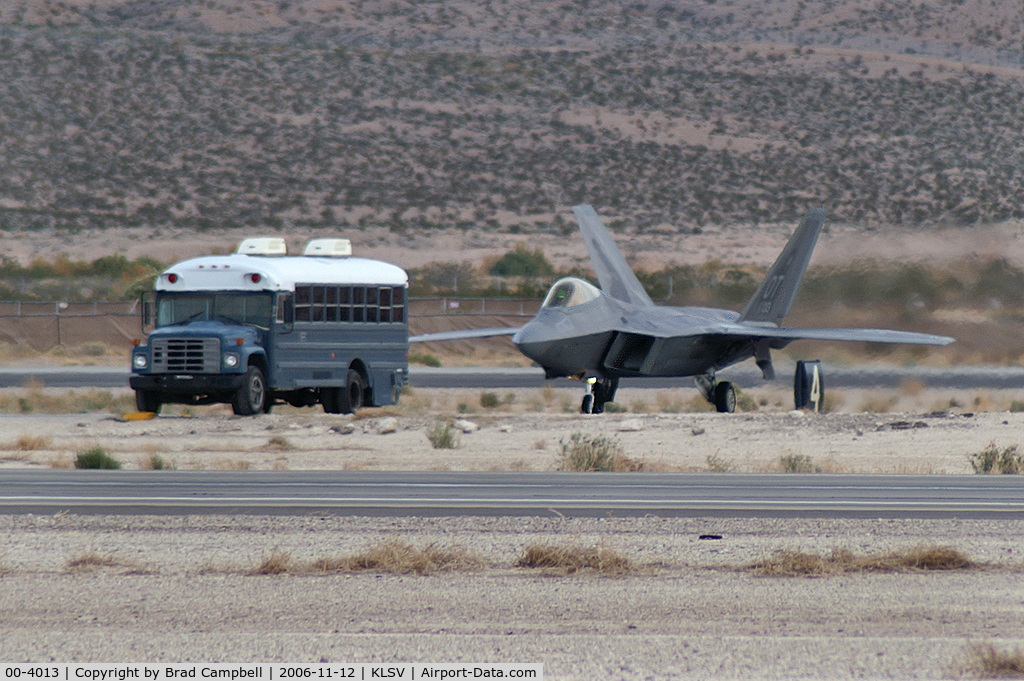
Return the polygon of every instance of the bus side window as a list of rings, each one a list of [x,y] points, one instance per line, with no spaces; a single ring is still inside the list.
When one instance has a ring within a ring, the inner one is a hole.
[[[339,316],[338,321],[345,322],[352,321],[352,287],[348,286],[342,286],[339,290]]]
[[[405,287],[394,287],[392,295],[392,321],[401,323],[404,322],[405,302],[404,297]]]
[[[324,313],[326,290],[326,286],[312,286],[312,296],[311,321],[325,321]]]
[[[389,322],[391,321],[392,289],[388,287],[382,287],[379,292],[379,321],[383,323]]]
[[[334,322],[338,321],[338,287],[334,286],[330,286],[326,288],[326,296],[324,320],[328,322]]]
[[[402,322],[406,321],[406,288],[399,286],[392,288],[391,299],[391,322]]]
[[[365,319],[364,315],[365,309],[365,288],[361,286],[356,286],[352,288],[353,294],[352,321],[355,322],[363,322]]]
[[[366,321],[371,322],[377,322],[379,305],[378,300],[378,287],[367,286],[366,289]]]
[[[311,320],[311,314],[310,310],[311,304],[311,286],[297,286],[295,288],[295,306],[294,319],[298,322],[307,322]]]

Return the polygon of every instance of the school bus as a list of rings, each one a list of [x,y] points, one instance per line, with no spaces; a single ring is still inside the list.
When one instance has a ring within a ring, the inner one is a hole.
[[[142,304],[143,326],[153,328],[144,342],[137,342],[132,351],[130,384],[140,411],[157,412],[166,403],[193,404],[230,403],[235,414],[253,415],[269,411],[274,404],[286,402],[296,406],[322,405],[326,413],[350,413],[362,407],[395,404],[408,377],[408,276],[402,268],[384,262],[353,257],[348,239],[318,239],[308,242],[301,256],[288,256],[284,238],[245,239],[234,254],[202,257],[183,261],[163,271]]]

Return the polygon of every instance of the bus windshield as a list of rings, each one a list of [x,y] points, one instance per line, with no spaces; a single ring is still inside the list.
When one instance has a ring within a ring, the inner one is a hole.
[[[157,303],[156,326],[160,327],[186,323],[192,321],[220,321],[230,324],[248,325],[268,329],[273,321],[272,292],[191,292],[189,293],[163,293],[158,296]]]

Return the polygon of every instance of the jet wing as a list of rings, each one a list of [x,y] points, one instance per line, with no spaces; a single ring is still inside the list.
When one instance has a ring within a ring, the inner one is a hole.
[[[475,338],[481,338],[501,336],[512,336],[523,327],[516,327],[514,328],[493,328],[461,330],[445,332],[439,332],[409,337],[409,343],[459,340]]]
[[[592,207],[586,204],[572,207],[576,216],[601,288],[605,293],[618,300],[640,307],[651,307],[653,303],[631,269],[611,236]]]
[[[715,335],[738,338],[763,339],[779,340],[784,344],[796,340],[814,340],[900,344],[946,345],[955,341],[952,337],[930,334],[883,329],[857,328],[803,328],[736,325],[724,325]]]

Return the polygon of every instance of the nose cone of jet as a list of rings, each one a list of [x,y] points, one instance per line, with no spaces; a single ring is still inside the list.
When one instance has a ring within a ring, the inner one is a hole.
[[[543,350],[542,346],[546,344],[548,340],[544,325],[540,324],[534,319],[524,325],[520,330],[513,335],[512,340],[513,344],[525,355],[533,360],[537,361]]]

